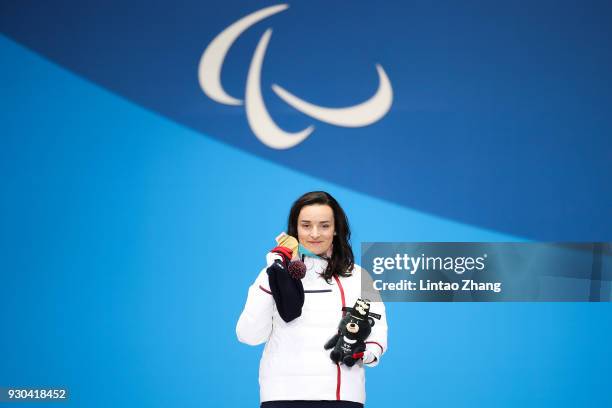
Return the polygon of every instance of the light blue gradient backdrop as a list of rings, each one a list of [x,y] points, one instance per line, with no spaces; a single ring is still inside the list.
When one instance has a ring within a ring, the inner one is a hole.
[[[261,349],[238,344],[233,331],[249,285],[262,265],[271,240],[283,227],[290,203],[305,190],[328,189],[344,205],[354,228],[355,250],[360,241],[499,241],[520,239],[420,213],[288,169],[220,143],[133,104],[58,67],[2,36],[0,40],[1,137],[0,166],[2,185],[0,243],[0,386],[67,386],[73,395],[65,407],[149,407],[258,406],[257,370]],[[368,371],[368,406],[455,407],[611,406],[612,397],[609,391],[611,351],[610,304],[388,304],[389,350],[380,366]]]

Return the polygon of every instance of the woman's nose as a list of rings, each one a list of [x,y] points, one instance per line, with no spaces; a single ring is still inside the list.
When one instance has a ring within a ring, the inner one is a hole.
[[[317,227],[316,226],[311,229],[311,235],[314,239],[315,238],[319,236],[319,232]]]

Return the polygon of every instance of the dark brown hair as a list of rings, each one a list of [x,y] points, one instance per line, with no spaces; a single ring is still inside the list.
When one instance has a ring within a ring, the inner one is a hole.
[[[334,217],[335,234],[333,238],[333,249],[331,258],[327,259],[328,263],[327,267],[322,276],[329,284],[334,275],[345,277],[351,275],[354,265],[354,257],[350,242],[351,233],[347,216],[339,204],[329,193],[322,191],[315,191],[306,193],[296,200],[291,208],[288,219],[287,234],[298,238],[297,223],[300,212],[303,207],[311,205],[327,205],[332,209]]]

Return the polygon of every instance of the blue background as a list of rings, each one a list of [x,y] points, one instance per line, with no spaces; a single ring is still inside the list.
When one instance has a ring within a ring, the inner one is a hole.
[[[202,94],[197,82],[197,64],[204,48],[223,28],[245,15],[275,2],[6,2],[0,5],[0,173],[2,177],[0,208],[0,386],[66,386],[72,394],[67,406],[256,406],[258,402],[257,368],[261,349],[238,344],[233,331],[249,286],[263,265],[265,253],[284,224],[290,204],[305,191],[324,189],[335,195],[350,217],[356,254],[362,241],[612,241],[611,43],[610,2],[368,2],[312,1],[291,3],[290,9],[254,26],[239,39],[229,53],[222,79],[230,94],[242,97],[247,68],[258,38],[267,27],[275,28],[261,78],[269,110],[282,127],[295,132],[312,121],[287,107],[268,90],[276,82],[305,99],[329,106],[351,105],[368,97],[376,87],[375,62],[384,65],[396,94],[390,114],[374,125],[354,130],[319,124],[311,138],[283,153],[266,148],[250,133],[242,107],[219,106]],[[380,366],[368,371],[368,406],[610,406],[610,303],[417,304],[392,303],[388,305],[389,350]]]

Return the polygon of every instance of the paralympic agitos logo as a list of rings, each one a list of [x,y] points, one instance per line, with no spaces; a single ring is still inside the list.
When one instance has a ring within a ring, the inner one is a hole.
[[[268,17],[287,9],[288,5],[283,4],[265,8],[250,14],[230,25],[213,39],[204,52],[200,60],[198,73],[200,86],[206,95],[218,103],[235,106],[245,105],[248,123],[253,132],[262,143],[274,149],[287,149],[295,146],[307,138],[315,130],[313,125],[294,133],[284,131],[272,119],[263,100],[260,81],[262,65],[272,31],[268,28],[259,41],[250,64],[246,81],[244,101],[228,95],[221,84],[221,71],[227,52],[239,36],[251,26]],[[381,65],[376,64],[379,82],[378,90],[371,98],[359,104],[341,108],[334,108],[319,106],[303,100],[276,84],[272,84],[272,89],[278,97],[298,111],[320,121],[337,126],[346,127],[360,127],[372,124],[383,118],[392,105],[393,93],[390,81]]]

